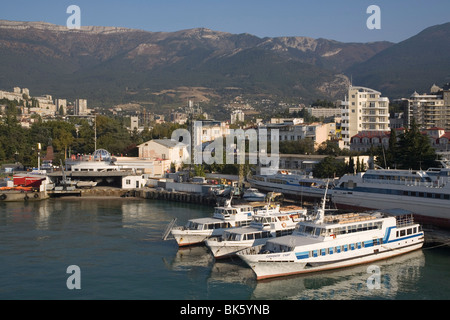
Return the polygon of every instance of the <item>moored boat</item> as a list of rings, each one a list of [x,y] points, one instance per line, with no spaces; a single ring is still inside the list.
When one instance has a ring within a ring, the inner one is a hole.
[[[247,201],[251,202],[256,201],[254,202],[260,201],[264,201],[266,197],[266,194],[259,192],[259,190],[255,188],[247,188],[249,189],[245,190],[243,195],[242,198]]]
[[[432,224],[441,227],[450,227],[450,168],[441,168],[433,171],[412,170],[374,169],[354,175],[350,174],[344,175],[336,184],[332,192],[332,200],[338,209],[357,210],[381,210],[397,208],[413,212],[415,220],[423,224]]]
[[[238,251],[246,248],[263,244],[268,240],[272,238],[291,234],[294,230],[296,225],[301,219],[305,219],[306,213],[306,209],[299,209],[295,210],[290,210],[282,212],[277,210],[276,212],[264,211],[262,210],[253,216],[253,220],[248,227],[244,227],[232,228],[225,230],[221,236],[208,239],[204,242],[216,259],[228,257],[233,255]]]
[[[170,232],[177,242],[179,246],[184,246],[202,243],[205,240],[211,237],[220,236],[225,229],[229,228],[249,225],[252,220],[252,218],[254,211],[253,207],[248,205],[231,205],[231,200],[224,206],[220,207],[216,207],[212,217],[200,218],[189,220],[185,226],[173,226]]]
[[[254,175],[247,178],[248,181],[252,187],[262,191],[271,192],[279,192],[286,196],[294,197],[298,199],[306,199],[311,198],[315,199],[323,197],[325,189],[328,183],[324,180],[314,178],[310,176],[306,176],[291,174],[278,173],[273,175]]]
[[[290,235],[268,240],[265,244],[238,251],[237,255],[250,266],[256,275],[257,279],[262,279],[341,268],[366,263],[399,255],[422,248],[424,240],[424,234],[420,225],[414,222],[412,215],[396,216],[388,216],[381,212],[359,213],[325,216],[324,201],[321,209],[318,208],[316,218],[312,221],[299,222],[294,232]]]

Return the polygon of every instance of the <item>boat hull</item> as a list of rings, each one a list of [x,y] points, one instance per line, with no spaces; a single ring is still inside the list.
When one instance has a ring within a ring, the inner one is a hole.
[[[367,249],[365,254],[361,254],[357,256],[353,257],[342,258],[338,260],[322,260],[319,258],[315,263],[312,259],[304,261],[297,260],[294,253],[278,254],[278,257],[270,254],[266,255],[256,254],[247,254],[246,250],[238,252],[238,256],[246,263],[250,266],[256,275],[257,280],[260,280],[279,277],[316,272],[349,267],[362,264],[366,264],[405,254],[422,248],[423,244],[423,236],[421,240],[414,241],[409,245],[394,249],[394,246],[375,249]],[[256,248],[250,248],[249,251]]]
[[[309,187],[287,183],[285,184],[272,183],[267,181],[262,181],[254,179],[249,178],[248,181],[253,188],[267,192],[275,192],[282,193],[283,195],[301,199],[305,198],[306,199],[311,198],[313,199],[322,198],[325,192],[325,188],[313,187]]]
[[[212,235],[212,231],[210,232],[197,232],[189,230],[177,230],[175,229],[171,231],[171,232],[176,241],[179,247],[180,246],[187,246],[201,243],[207,239]]]
[[[247,248],[264,244],[268,239],[261,239],[242,241],[221,241],[216,238],[211,238],[205,241],[206,246],[208,247],[213,255],[217,259],[221,259],[230,257],[236,255],[236,252],[240,251]]]

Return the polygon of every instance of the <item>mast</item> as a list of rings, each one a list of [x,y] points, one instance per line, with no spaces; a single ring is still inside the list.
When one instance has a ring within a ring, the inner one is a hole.
[[[325,207],[327,192],[328,188],[329,180],[327,180],[326,187],[322,201],[322,205],[321,207],[317,209],[317,217],[315,222],[319,224],[322,224],[324,220],[325,214]]]

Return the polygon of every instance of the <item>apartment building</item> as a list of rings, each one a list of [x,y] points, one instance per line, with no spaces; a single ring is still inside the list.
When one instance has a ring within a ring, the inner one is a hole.
[[[87,107],[87,100],[85,99],[76,99],[74,109],[74,114],[77,115],[86,115],[89,113]]]
[[[359,131],[384,131],[389,130],[389,99],[386,97],[382,97],[380,92],[372,89],[358,86],[349,86],[348,95],[345,100],[341,102],[342,118],[341,127],[342,139],[344,142],[344,148],[350,148],[351,137],[355,136]]]
[[[277,129],[279,133],[279,142],[288,141],[296,141],[304,139],[311,139],[314,143],[315,148],[325,141],[331,136],[335,134],[335,123],[314,123],[306,124],[301,122],[297,124],[296,119],[288,119],[280,123],[269,123],[265,125],[259,127],[259,129],[267,129],[268,133],[273,129]]]
[[[443,89],[433,85],[429,93],[420,94],[415,91],[410,97],[401,99],[404,105],[405,112],[406,116],[405,121],[405,125],[410,126],[413,117],[422,128],[437,127],[441,127],[446,130],[450,130],[450,85],[448,84]]]

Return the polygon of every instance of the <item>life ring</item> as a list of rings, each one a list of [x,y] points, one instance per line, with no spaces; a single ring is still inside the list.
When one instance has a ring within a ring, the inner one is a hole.
[[[37,193],[35,193],[34,196],[35,199],[39,198],[39,194]]]
[[[7,198],[6,194],[2,194],[0,197],[0,200],[5,200]]]
[[[283,222],[282,225],[283,228],[287,228],[285,227],[287,226],[285,222]]]

